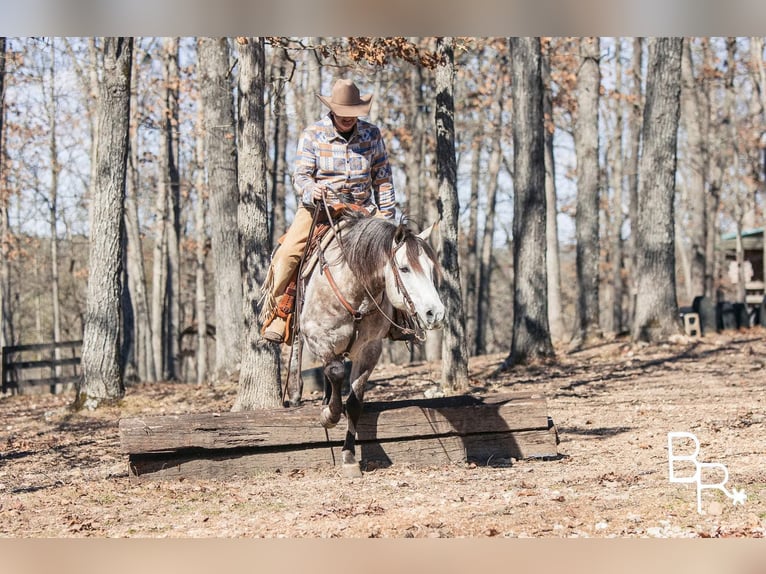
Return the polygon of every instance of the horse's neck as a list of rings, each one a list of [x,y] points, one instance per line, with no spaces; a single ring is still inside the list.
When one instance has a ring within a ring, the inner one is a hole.
[[[315,283],[313,300],[307,303],[312,306],[337,307],[342,308],[344,299],[355,311],[366,313],[381,305],[384,301],[385,281],[382,273],[372,276],[360,277],[350,269],[343,255],[343,248],[336,239],[329,243],[322,256],[314,264],[307,281],[307,294],[311,283]],[[321,274],[328,274],[331,279],[323,278]],[[343,316],[349,316],[348,311],[344,309]],[[335,284],[337,291],[332,287],[331,283]]]

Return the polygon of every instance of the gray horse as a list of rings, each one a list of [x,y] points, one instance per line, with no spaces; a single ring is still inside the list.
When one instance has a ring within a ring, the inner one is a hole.
[[[346,403],[347,430],[342,452],[343,474],[349,477],[361,477],[361,470],[355,456],[355,430],[363,405],[365,385],[381,355],[382,343],[392,325],[396,326],[394,308],[409,316],[416,337],[424,339],[426,329],[440,328],[446,312],[437,289],[441,273],[435,253],[427,241],[433,226],[417,234],[401,224],[378,218],[352,215],[346,218],[345,226],[328,246],[320,252],[319,260],[306,279],[303,300],[300,307],[297,345],[305,344],[307,350],[322,364],[325,378],[325,406],[320,413],[320,423],[326,428],[332,428],[338,423],[343,412],[341,391],[346,375],[344,358],[351,360],[349,380],[350,391]],[[290,404],[300,404],[301,387],[300,378],[294,375],[298,369],[294,360],[291,367]]]

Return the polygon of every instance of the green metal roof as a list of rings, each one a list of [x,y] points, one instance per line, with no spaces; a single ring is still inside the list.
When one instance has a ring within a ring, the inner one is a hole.
[[[747,230],[743,230],[742,237],[749,237],[758,235],[762,235],[764,232],[764,228],[755,228]],[[736,238],[736,232],[732,232],[730,233],[722,234],[721,237],[722,240],[731,240]]]

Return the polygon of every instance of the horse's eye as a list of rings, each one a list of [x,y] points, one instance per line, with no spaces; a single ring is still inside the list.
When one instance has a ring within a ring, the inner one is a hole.
[[[411,269],[410,268],[409,266],[402,266],[398,268],[401,273],[409,273]]]

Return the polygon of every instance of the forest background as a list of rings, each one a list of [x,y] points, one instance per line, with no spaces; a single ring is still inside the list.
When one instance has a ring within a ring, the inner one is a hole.
[[[223,301],[242,307],[241,300],[221,296],[230,284],[243,285],[241,276],[228,277],[214,247],[237,229],[237,150],[242,138],[234,119],[240,118],[241,39],[140,37],[133,43],[128,167],[125,187],[122,285],[121,361],[125,380],[214,380],[237,369],[239,358],[226,341]],[[635,331],[639,210],[640,166],[650,43],[641,38],[553,38],[542,38],[540,71],[544,93],[546,167],[545,306],[553,342],[575,347],[592,338]],[[0,204],[2,212],[2,345],[82,338],[85,325],[92,203],[97,163],[93,161],[105,46],[100,38],[3,38]],[[696,295],[744,301],[744,267],[740,249],[735,270],[737,290],[717,244],[723,232],[741,233],[763,226],[766,103],[762,37],[691,37],[684,39],[681,55],[672,251],[675,305],[690,305]],[[370,119],[382,128],[394,170],[400,209],[419,227],[439,217],[437,94],[445,54],[438,38],[274,38],[263,38],[263,132],[269,237],[265,257],[289,222],[297,202],[289,181],[292,159],[299,131],[325,113],[315,94],[327,92],[336,77],[353,77],[365,93],[374,93]],[[508,350],[513,332],[514,160],[512,53],[507,38],[449,38],[454,110],[455,189],[457,194],[460,295],[467,354],[476,355]],[[386,348],[389,361],[439,359],[443,345],[437,336],[423,349]],[[218,128],[225,130],[219,150],[207,138]],[[229,105],[216,108],[222,123],[213,122],[212,101]]]

